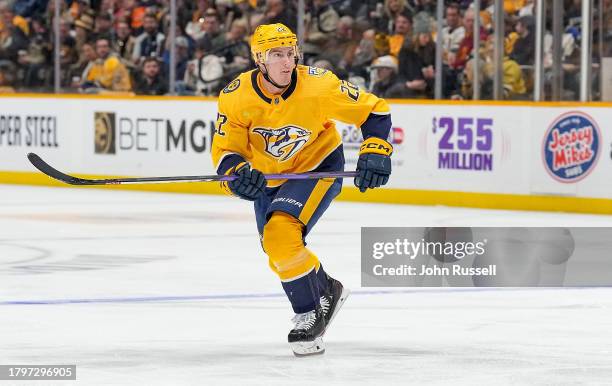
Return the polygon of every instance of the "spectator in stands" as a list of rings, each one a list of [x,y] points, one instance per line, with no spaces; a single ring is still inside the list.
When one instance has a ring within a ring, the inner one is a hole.
[[[390,54],[397,57],[404,44],[409,45],[411,44],[412,36],[412,19],[409,15],[405,13],[401,13],[396,16],[395,23],[395,29],[393,34],[389,38],[389,44]]]
[[[245,71],[251,64],[250,48],[248,43],[246,42],[247,36],[247,27],[246,22],[242,19],[235,19],[232,24],[229,30],[225,35],[225,46],[219,56],[223,55],[225,58],[225,64],[224,66],[225,72],[231,74]]]
[[[80,88],[86,77],[89,70],[88,67],[93,66],[97,58],[97,56],[94,43],[86,42],[81,46],[80,50],[77,50],[79,58],[76,63],[73,63],[70,67],[67,77],[64,81],[64,84],[68,83],[70,88],[75,90]]]
[[[372,93],[378,96],[388,98],[410,98],[419,95],[413,89],[417,84],[411,81],[407,81],[398,76],[398,66],[397,59],[390,55],[377,58],[372,64],[371,69],[375,72],[372,76]],[[425,89],[425,82],[421,79],[420,84],[420,88]]]
[[[0,1],[0,60],[7,60],[16,63],[18,58],[18,51],[27,49],[28,41],[26,36],[21,28],[14,24],[14,14],[8,1]]]
[[[251,5],[249,1],[245,0],[234,0],[235,8],[235,20],[240,20],[244,22],[247,28],[247,35],[251,35],[252,31],[254,30],[253,25],[253,17],[255,13],[254,9]]]
[[[456,60],[459,47],[465,36],[465,30],[462,24],[459,6],[454,3],[447,6],[446,11],[446,25],[442,30],[442,40],[443,76],[443,95],[448,98],[453,94],[458,92],[459,87],[458,80],[459,71],[453,67]]]
[[[223,66],[220,58],[210,53],[212,48],[212,44],[206,36],[196,43],[196,48],[195,59],[189,62],[184,81],[187,86],[194,90],[197,95],[215,95],[221,85],[221,81],[223,78]]]
[[[175,40],[176,53],[175,81],[183,81],[190,59],[189,52],[189,44],[188,39],[184,36],[177,36]],[[169,80],[170,72],[170,56],[169,52],[170,48],[169,46],[170,42],[169,39],[166,44],[167,46],[163,56],[163,63],[164,73]]]
[[[190,36],[196,41],[200,40],[205,37],[211,42],[213,51],[219,49],[225,45],[225,38],[223,33],[221,29],[220,20],[218,14],[214,8],[209,8],[206,12],[204,16],[201,20],[201,27],[200,31],[193,35]]]
[[[62,88],[67,88],[71,87],[72,69],[73,65],[78,62],[78,51],[76,50],[75,41],[68,39],[64,39],[61,43],[60,54],[60,84]],[[79,83],[77,80],[77,84]],[[80,76],[79,79],[80,82]]]
[[[87,10],[80,14],[79,18],[74,22],[75,29],[75,33],[76,47],[79,48],[87,41],[91,40],[91,36],[94,28],[94,20],[93,11]]]
[[[484,76],[483,70],[485,63],[479,55],[475,58],[472,58],[467,61],[465,67],[461,81],[461,93],[453,95],[451,99],[465,99],[469,100],[473,98],[474,86],[476,83],[480,89],[480,99],[492,99],[492,91],[493,79]],[[479,73],[477,83],[475,82],[474,77],[473,68],[475,60],[479,60]]]
[[[85,70],[84,79],[86,81],[82,84],[82,88],[89,92],[106,91],[126,92],[131,90],[131,83],[129,73],[125,65],[123,65],[117,55],[111,51],[110,40],[106,37],[98,37],[95,44],[97,58],[94,62],[90,62]]]
[[[155,57],[161,57],[163,49],[163,44],[165,37],[163,33],[159,31],[159,27],[157,19],[154,14],[149,13],[144,16],[143,23],[144,32],[136,38],[134,45],[134,50],[132,54],[132,61],[135,65],[139,66],[146,57],[154,56]]]
[[[348,69],[352,63],[358,43],[355,41],[354,20],[351,16],[343,16],[338,21],[335,33],[332,37],[327,40],[323,47],[323,54],[318,58],[330,60],[333,64],[334,63],[337,69]]]
[[[20,66],[20,86],[33,89],[38,88],[43,88],[51,84],[51,80],[53,75],[51,69],[53,47],[50,38],[49,32],[42,20],[34,18],[31,24],[31,35],[26,49],[18,51],[18,63]]]
[[[415,30],[412,48],[417,54],[422,61],[425,67],[430,66],[435,66],[436,45],[433,39],[430,26],[421,25],[421,29]]]
[[[460,45],[465,35],[465,29],[462,24],[459,6],[456,4],[450,4],[446,9],[446,25],[442,30],[443,58],[444,64],[449,65],[454,63]]]
[[[297,31],[297,15],[293,7],[292,2],[286,2],[283,0],[266,0],[266,6],[263,18],[258,24],[264,24],[281,23],[288,27],[293,31]]]
[[[533,16],[524,16],[520,18],[516,24],[516,31],[519,37],[514,45],[514,47],[510,57],[520,65],[533,65],[535,56],[535,36],[533,32],[534,24],[534,20]]]
[[[517,62],[511,59],[508,55],[504,55],[503,64],[503,90],[505,99],[524,99],[527,90],[521,69]],[[483,70],[486,76],[491,80],[494,78],[495,68],[493,57],[494,53],[494,41],[493,36],[489,36],[485,45],[484,53],[485,57]]]
[[[469,58],[472,53],[474,40],[474,33],[473,35],[475,13],[472,7],[465,11],[463,20],[465,31],[465,35],[459,46],[455,60],[451,65],[452,68],[463,70]],[[481,42],[485,42],[487,38],[487,34],[482,26],[480,26],[480,32],[479,37]]]
[[[433,96],[435,49],[432,32],[436,0],[311,0],[307,10],[303,51],[306,65],[318,60],[326,61],[345,79],[361,79],[362,83],[369,84],[369,67],[376,58],[392,55],[398,59],[397,71],[376,86],[394,90],[393,95]],[[176,83],[186,79],[199,94],[212,94],[231,78],[233,73],[251,65],[250,53],[245,41],[255,25],[262,23],[282,22],[296,29],[296,0],[178,0]],[[114,57],[121,59],[132,69],[144,68],[144,58],[156,56],[161,73],[167,78],[169,58],[167,36],[169,5],[168,0],[61,0],[61,84],[82,83],[81,74],[89,62],[100,73],[106,71],[100,64],[108,61],[83,54],[94,51],[85,43],[99,35],[110,38]],[[0,58],[16,64],[14,74],[8,76],[13,87],[50,87],[53,37],[50,25],[55,2],[47,0],[0,0]],[[445,27],[440,31],[443,42],[443,96],[467,94],[459,89],[471,88],[467,66],[473,54],[473,0],[446,0]],[[534,0],[504,0],[505,17],[504,50],[511,57],[504,59],[505,88],[508,98],[521,98],[521,81],[515,65],[533,65],[535,50],[533,8]],[[579,32],[580,0],[565,0],[564,22],[574,25],[562,39],[565,89],[575,92],[579,67]],[[602,33],[604,41],[602,56],[612,56],[612,0],[604,0],[603,21],[608,24]],[[495,9],[493,0],[480,0],[481,4],[481,40],[486,41]],[[550,69],[552,37],[549,32],[544,39],[544,70]],[[374,73],[387,71],[391,67],[378,64]],[[488,89],[490,78],[479,80],[483,90]],[[191,36],[200,40],[198,54],[194,54],[196,42]],[[402,83],[390,89],[388,81]],[[82,53],[80,59],[75,61],[74,52]],[[45,19],[37,19],[36,14],[45,15]],[[124,84],[114,88],[126,89]],[[187,36],[187,50],[183,41]]]
[[[113,51],[117,53],[118,57],[127,65],[127,64],[131,65],[132,56],[134,49],[135,43],[135,39],[131,32],[131,28],[129,23],[126,19],[122,19],[117,22],[115,30],[115,39],[113,42]]]
[[[511,15],[505,15],[504,20],[504,51],[506,55],[510,55],[514,51],[514,46],[520,35],[515,31],[516,18]]]
[[[144,59],[141,70],[141,74],[135,84],[134,91],[137,95],[163,95],[168,93],[168,82],[162,75],[159,60],[155,57],[148,57]]]
[[[376,12],[372,14],[372,24],[377,31],[390,35],[396,30],[395,24],[397,20],[397,16],[401,14],[405,14],[409,15],[411,13],[411,9],[409,9],[407,0],[384,0],[383,12]]]
[[[413,42],[412,49],[421,62],[423,78],[427,85],[425,92],[428,98],[433,98],[433,95],[435,83],[435,64],[436,46],[433,40],[429,26],[424,25],[420,26],[421,30],[415,30],[415,37]],[[402,57],[402,53],[400,50],[400,54],[401,72],[404,68],[403,64],[405,59]]]
[[[376,52],[376,32],[374,29],[370,29],[363,32],[362,37],[355,51],[355,55],[352,64],[351,71],[365,78],[369,77],[366,69],[376,57],[388,54],[388,50],[380,55]]]
[[[327,0],[313,0],[312,6],[306,16],[305,37],[305,41],[302,50],[305,57],[311,56],[315,56],[320,52],[323,45],[327,39],[332,36],[336,28],[338,22],[339,16],[335,9],[330,5],[327,4]]]
[[[436,75],[433,72],[433,66],[431,63],[425,64],[424,59],[420,54],[424,49],[422,43],[426,44],[432,42],[422,42],[415,40],[413,44],[403,46],[398,56],[399,64],[398,74],[399,78],[405,82],[406,90],[401,90],[403,96],[411,98],[422,98],[426,96],[429,91],[433,90],[433,79],[429,80],[425,78],[426,73],[431,70],[431,79]],[[424,37],[429,37],[429,34],[419,34]],[[428,91],[428,85],[430,88]]]
[[[94,36],[106,36],[111,38],[111,40],[114,40],[114,34],[111,15],[108,13],[99,13],[95,18],[94,32]]]

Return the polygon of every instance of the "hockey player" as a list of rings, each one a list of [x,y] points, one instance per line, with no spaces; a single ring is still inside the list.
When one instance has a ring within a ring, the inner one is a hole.
[[[332,119],[360,125],[364,139],[357,164],[358,175],[353,182],[362,192],[386,184],[390,175],[392,146],[386,141],[391,127],[389,108],[385,101],[361,90],[347,81],[342,81],[329,71],[297,64],[300,57],[296,36],[283,23],[258,26],[252,38],[251,49],[257,69],[241,74],[221,91],[218,101],[218,113],[211,155],[218,174],[237,175],[237,179],[222,185],[227,192],[254,203],[255,215],[262,246],[269,259],[269,266],[278,276],[295,313],[293,329],[289,332],[288,341],[297,356],[324,353],[322,337],[350,292],[341,283],[328,275],[315,254],[305,247],[304,239],[341,189],[342,179],[296,180],[265,180],[263,173],[297,173],[313,171],[341,171],[345,167],[342,142]]]

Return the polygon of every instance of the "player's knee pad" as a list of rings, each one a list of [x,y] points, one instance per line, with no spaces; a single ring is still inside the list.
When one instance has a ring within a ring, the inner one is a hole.
[[[303,239],[303,231],[304,225],[292,216],[282,212],[274,212],[264,228],[262,245],[269,258],[269,263],[272,270],[283,280],[289,280],[299,277],[313,268],[319,265],[317,257],[304,246]]]

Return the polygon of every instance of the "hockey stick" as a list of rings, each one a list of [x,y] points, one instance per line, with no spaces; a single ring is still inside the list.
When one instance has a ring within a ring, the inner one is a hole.
[[[35,153],[28,153],[27,158],[38,170],[50,177],[70,185],[107,185],[130,184],[155,183],[190,182],[232,181],[238,177],[231,175],[185,176],[151,177],[121,178],[107,179],[87,179],[75,177],[64,173],[54,168],[47,163]],[[340,171],[336,172],[315,172],[299,173],[277,174],[268,174],[264,176],[268,180],[279,180],[283,179],[292,180],[310,179],[331,178],[349,178],[354,177],[358,174],[353,171]]]

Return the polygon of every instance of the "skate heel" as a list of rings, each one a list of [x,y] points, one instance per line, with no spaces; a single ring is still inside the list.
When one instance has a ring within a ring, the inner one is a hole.
[[[322,337],[318,337],[311,341],[298,341],[290,343],[291,348],[295,356],[300,357],[323,354],[325,352],[325,348],[324,343]]]
[[[344,287],[343,286],[341,294],[328,322],[326,327],[330,327],[329,326],[333,320],[344,303],[350,294],[350,290],[348,288]]]

